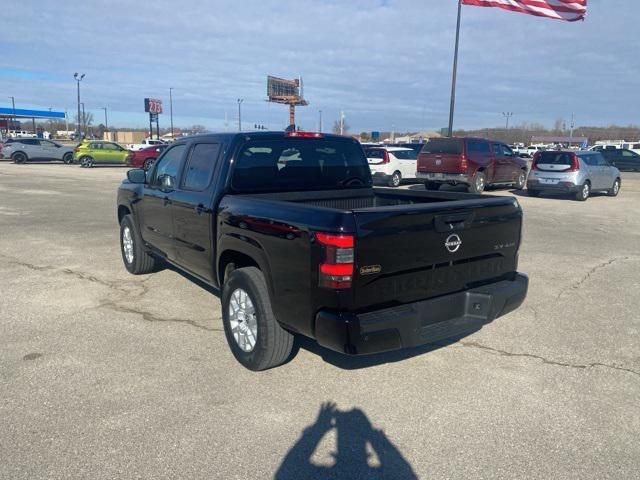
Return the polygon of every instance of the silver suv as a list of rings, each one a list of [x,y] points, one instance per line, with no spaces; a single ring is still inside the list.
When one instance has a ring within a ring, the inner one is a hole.
[[[26,163],[27,161],[58,160],[68,164],[73,162],[73,148],[64,146],[58,143],[49,140],[34,138],[17,138],[15,139],[8,139],[2,146],[1,152],[2,158],[12,159],[16,163]]]
[[[584,201],[589,197],[592,191],[606,191],[609,196],[618,196],[621,184],[620,171],[607,160],[599,151],[543,151],[535,154],[527,182],[528,195],[534,197],[545,191],[553,191],[570,193],[574,194],[577,200]]]

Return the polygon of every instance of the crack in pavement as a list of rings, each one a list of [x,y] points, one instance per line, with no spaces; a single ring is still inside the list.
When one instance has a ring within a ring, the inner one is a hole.
[[[640,372],[634,370],[629,368],[597,362],[582,364],[575,364],[551,360],[539,355],[524,353],[514,353],[480,344],[476,342],[464,341],[458,341],[457,343],[463,347],[474,348],[487,351],[498,356],[515,357],[521,357],[539,360],[546,364],[554,366],[558,366],[577,369],[582,369],[582,370],[599,366],[626,372],[631,373],[640,377]]]
[[[627,260],[632,257],[627,256],[623,257],[615,257],[608,260],[597,265],[592,268],[581,278],[567,287],[560,291],[556,297],[556,302],[568,291],[572,289],[577,289],[586,281],[597,271],[601,269],[605,268],[615,263],[615,262]]]
[[[46,265],[44,266],[22,261],[16,258],[1,254],[0,257],[6,259],[9,264],[20,266],[36,271],[51,271],[62,274],[72,276],[80,280],[98,284],[118,292],[122,294],[122,298],[109,300],[105,299],[100,300],[98,305],[90,308],[106,308],[123,313],[131,313],[141,315],[144,320],[150,322],[159,322],[182,323],[190,325],[194,327],[208,331],[223,331],[223,329],[204,326],[192,320],[173,318],[164,318],[147,311],[122,305],[125,302],[142,298],[150,289],[145,283],[151,279],[150,275],[139,281],[123,281],[117,282],[104,280],[82,271],[68,268],[62,268]],[[139,288],[138,292],[132,291]]]

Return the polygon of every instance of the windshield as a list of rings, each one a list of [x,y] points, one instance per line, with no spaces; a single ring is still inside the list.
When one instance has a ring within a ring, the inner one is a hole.
[[[453,138],[435,138],[429,140],[422,149],[421,153],[451,154],[462,154],[462,140]]]
[[[347,188],[370,187],[372,182],[370,170],[362,148],[357,142],[326,139],[301,139],[290,138],[278,140],[255,140],[247,143],[238,154],[232,178],[231,185],[236,192],[251,193]]]

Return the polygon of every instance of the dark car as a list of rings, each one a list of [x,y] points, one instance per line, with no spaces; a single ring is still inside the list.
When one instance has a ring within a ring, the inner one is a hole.
[[[163,144],[161,145],[155,145],[138,150],[130,152],[127,157],[127,164],[132,167],[148,170],[155,161],[166,148],[169,145]]]
[[[626,149],[619,149],[603,149],[599,151],[604,157],[621,171],[640,171],[640,155],[633,151]]]
[[[366,354],[421,345],[470,332],[518,307],[526,296],[528,277],[517,272],[523,213],[515,197],[486,197],[455,192],[401,191],[389,188],[372,188],[372,176],[360,143],[348,137],[296,131],[203,135],[176,141],[165,150],[148,172],[132,169],[118,191],[117,213],[120,226],[121,251],[125,268],[132,274],[150,273],[166,262],[221,291],[223,324],[229,346],[237,360],[251,370],[261,370],[283,364],[292,353],[294,334],[309,336],[323,346],[345,354]]]
[[[469,193],[482,193],[488,185],[510,185],[518,189],[524,188],[527,176],[527,162],[514,154],[510,147],[503,143],[479,138],[457,137],[433,138],[426,143],[418,156],[417,167],[417,178],[424,181],[426,189],[436,190],[443,184],[462,184],[467,186]]]

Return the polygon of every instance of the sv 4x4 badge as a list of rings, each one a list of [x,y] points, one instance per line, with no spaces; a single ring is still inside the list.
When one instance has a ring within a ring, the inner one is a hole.
[[[371,265],[367,266],[364,266],[359,269],[360,274],[363,275],[367,275],[376,274],[381,272],[381,266],[379,265]]]

